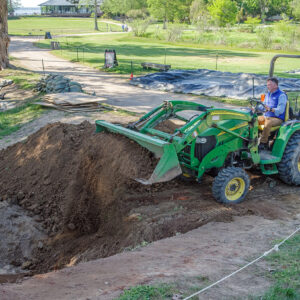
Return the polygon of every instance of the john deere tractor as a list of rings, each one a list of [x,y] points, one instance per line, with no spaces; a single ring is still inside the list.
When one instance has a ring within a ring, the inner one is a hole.
[[[249,189],[250,182],[249,177],[245,171],[254,167],[259,167],[262,173],[266,175],[278,174],[285,183],[292,185],[300,185],[300,118],[291,120],[288,116],[288,108],[285,122],[279,127],[273,129],[273,137],[270,143],[270,150],[259,151],[258,147],[260,131],[258,121],[258,113],[262,111],[264,104],[257,100],[251,100],[252,108],[247,108],[236,110],[214,108],[201,105],[197,103],[185,101],[167,101],[148,113],[126,128],[103,121],[96,121],[97,132],[106,131],[121,134],[133,140],[153,153],[160,159],[150,179],[137,179],[140,183],[147,184],[169,181],[178,176],[183,176],[194,179],[199,182],[205,173],[215,175],[212,190],[213,195],[218,202],[225,203],[239,203],[244,199]],[[167,120],[172,120],[177,124],[177,128],[171,132],[161,129]]]

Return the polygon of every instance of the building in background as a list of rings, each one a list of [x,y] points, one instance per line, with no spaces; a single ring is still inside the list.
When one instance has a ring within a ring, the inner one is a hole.
[[[90,6],[86,6],[82,5],[74,4],[66,0],[49,0],[45,2],[38,5],[41,7],[41,14],[43,15],[54,16],[60,16],[67,17],[65,16],[76,17],[89,17],[94,11],[94,9],[92,5]],[[98,16],[101,16],[101,12],[99,8],[98,9]],[[99,5],[104,1],[100,0],[97,1]]]

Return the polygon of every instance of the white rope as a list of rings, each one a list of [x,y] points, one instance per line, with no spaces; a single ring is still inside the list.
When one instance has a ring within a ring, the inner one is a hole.
[[[284,243],[290,238],[297,233],[300,229],[300,227],[294,231],[294,232],[284,239],[281,243],[277,244],[272,248],[264,253],[264,254],[247,264],[241,268],[226,276],[214,283],[185,298],[182,300],[187,300],[195,296],[200,294],[218,284],[233,276],[234,275],[243,270],[249,266],[255,263],[259,260],[268,255],[272,252],[274,251],[278,251],[280,246]]]

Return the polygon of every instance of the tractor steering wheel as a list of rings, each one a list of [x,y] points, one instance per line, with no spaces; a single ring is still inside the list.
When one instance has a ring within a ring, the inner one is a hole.
[[[249,101],[251,105],[254,110],[255,113],[260,112],[265,112],[267,111],[267,107],[262,101],[255,99],[250,99]]]

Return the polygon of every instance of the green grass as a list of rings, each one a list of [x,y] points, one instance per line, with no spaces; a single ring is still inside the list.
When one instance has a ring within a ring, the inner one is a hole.
[[[27,90],[31,90],[35,88],[36,84],[40,78],[40,74],[31,72],[21,68],[16,68],[18,69],[6,69],[2,70],[0,74],[0,78],[10,79],[14,81],[14,83],[18,85],[21,89]],[[13,64],[13,59],[10,59],[12,62]]]
[[[140,64],[143,62],[166,63],[172,65],[172,69],[197,69],[201,68],[216,69],[216,58],[217,60],[217,69],[221,71],[238,72],[245,72],[263,74],[268,74],[269,66],[271,59],[276,53],[297,54],[293,52],[253,50],[248,50],[223,46],[207,46],[181,42],[179,43],[171,43],[148,38],[141,38],[133,37],[131,33],[124,35],[107,35],[99,37],[93,36],[81,36],[58,39],[62,46],[62,50],[53,51],[56,55],[61,56],[71,61],[77,61],[77,48],[79,48],[78,60],[82,63],[86,64],[95,68],[101,69],[104,64],[104,53],[105,49],[115,49],[117,53],[117,58],[119,62],[119,66],[107,71],[123,74],[131,74],[131,60],[134,64],[133,69],[135,75],[143,74],[145,73]],[[300,77],[299,75],[291,75],[283,72],[300,68],[300,59],[280,59],[276,62],[275,71],[275,75],[289,77]],[[46,40],[42,40],[37,43],[38,47],[50,48],[50,42]]]
[[[40,96],[34,96],[34,97],[24,100],[24,104],[12,109],[8,110],[4,112],[0,112],[0,139],[18,130],[25,124],[35,119],[41,115],[45,110],[40,106],[32,104],[37,100],[40,99]],[[17,86],[22,90],[31,90],[35,87],[37,82],[40,78],[40,74],[34,73],[22,68],[15,69],[6,69],[2,70],[0,74],[0,78],[5,79],[12,79]]]
[[[43,36],[47,30],[53,35],[70,34],[85,33],[89,33],[98,32],[94,30],[94,20],[91,18],[76,18],[44,17],[36,16],[38,17],[22,17],[10,19],[8,21],[8,30],[10,35],[19,35],[24,36],[28,35],[39,36]],[[111,24],[106,23],[105,20],[98,20],[98,26],[100,32],[114,31],[121,31],[121,27],[117,25]]]
[[[45,111],[41,106],[32,104],[33,103],[27,103],[23,105],[9,110],[4,112],[0,112],[0,139],[1,139],[5,136],[7,136],[18,130],[25,124],[37,118],[38,117]]]
[[[122,295],[115,299],[116,300],[155,300],[172,299],[172,295],[176,293],[177,289],[172,285],[164,284],[161,284],[157,285],[152,285],[154,286],[146,285],[140,285],[133,287],[129,290],[125,290]]]
[[[272,273],[271,277],[274,281],[274,283],[271,287],[262,297],[255,298],[253,299],[268,300],[299,300],[300,298],[300,234],[297,234],[280,247],[280,251],[274,253],[265,259],[270,263],[270,267],[274,270]]]

